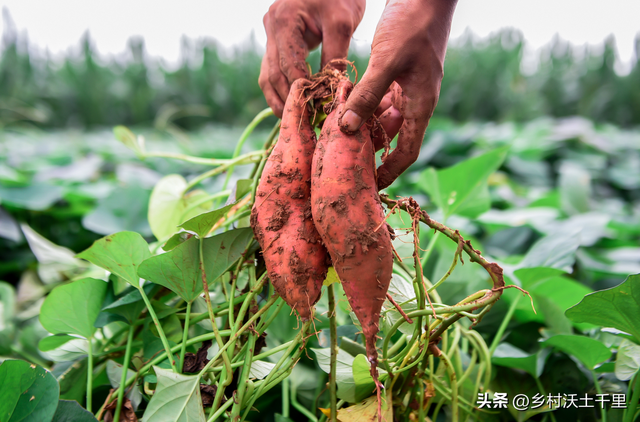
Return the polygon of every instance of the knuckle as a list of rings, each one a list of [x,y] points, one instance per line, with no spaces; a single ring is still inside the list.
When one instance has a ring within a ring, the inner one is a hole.
[[[340,36],[338,37],[343,38],[350,39],[355,29],[354,23],[349,19],[345,17],[339,17],[333,20],[331,27],[332,29],[333,35]]]
[[[357,104],[359,107],[368,111],[373,111],[377,108],[380,103],[382,99],[378,94],[369,87],[365,86],[361,86],[360,89],[353,93],[351,97],[354,97],[354,93]]]

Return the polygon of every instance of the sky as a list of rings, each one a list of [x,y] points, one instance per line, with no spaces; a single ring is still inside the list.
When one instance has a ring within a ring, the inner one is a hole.
[[[170,63],[179,60],[181,37],[185,35],[191,38],[212,37],[227,47],[245,42],[253,35],[260,46],[267,42],[261,20],[272,0],[183,0],[175,3],[146,0],[0,0],[0,8],[9,12],[12,21],[18,31],[27,33],[31,45],[49,51],[54,55],[62,55],[71,48],[76,48],[84,32],[89,31],[95,47],[101,54],[115,55],[124,51],[130,36],[142,36],[145,40],[146,50],[150,56],[163,58]],[[452,42],[469,30],[482,38],[507,26],[521,30],[527,42],[527,54],[532,54],[557,36],[578,46],[587,44],[598,45],[609,35],[615,35],[618,52],[617,71],[624,73],[634,55],[634,40],[640,29],[640,0],[610,0],[606,2],[589,0],[459,0],[455,13],[450,38]],[[384,0],[368,0],[365,15],[354,36],[353,43],[362,48],[370,45],[377,23],[385,4]],[[4,30],[5,22],[5,18],[0,23],[0,32]]]

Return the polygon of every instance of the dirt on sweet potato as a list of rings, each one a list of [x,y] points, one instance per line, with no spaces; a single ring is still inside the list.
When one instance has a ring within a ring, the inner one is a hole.
[[[310,210],[311,163],[316,145],[316,136],[310,122],[310,111],[305,100],[304,91],[312,83],[301,78],[292,85],[290,94],[286,102],[278,141],[263,170],[251,216],[251,225],[261,248],[270,279],[277,293],[305,320],[311,319],[311,309],[320,297],[322,285],[327,273],[327,253],[313,222]]]
[[[312,172],[311,199],[312,212],[317,229],[329,253],[350,304],[362,327],[366,342],[367,357],[371,365],[371,373],[376,383],[379,399],[381,385],[378,380],[376,338],[379,331],[380,314],[391,279],[393,259],[390,233],[384,221],[385,217],[377,191],[374,147],[368,125],[363,125],[361,129],[352,134],[343,134],[338,125],[338,119],[352,86],[351,82],[344,80],[338,84],[333,110],[325,120],[314,156]]]

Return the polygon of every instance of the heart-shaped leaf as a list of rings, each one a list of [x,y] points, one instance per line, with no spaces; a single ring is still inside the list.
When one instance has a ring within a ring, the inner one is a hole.
[[[84,278],[65,285],[59,286],[52,290],[43,303],[40,314],[40,321],[43,327],[53,334],[76,334],[89,339],[95,331],[94,324],[99,313],[107,290],[107,283],[101,280],[89,278]]]
[[[201,267],[200,269],[199,239],[192,237],[167,253],[149,258],[141,264],[138,272],[139,276],[168,288],[188,302],[192,301],[203,291]],[[221,275],[242,255],[253,235],[252,230],[248,228],[233,230],[203,240],[203,249],[204,263],[207,282],[211,283]]]
[[[585,322],[595,324],[604,327],[611,327],[632,334],[638,343],[640,340],[640,274],[630,276],[618,286],[586,295],[578,304],[568,309],[564,314],[574,322]]]
[[[107,236],[94,242],[92,246],[84,251],[77,255],[77,257],[84,259],[119,276],[135,287],[139,288],[139,278],[137,271],[140,264],[151,256],[149,246],[139,233],[124,231]]]

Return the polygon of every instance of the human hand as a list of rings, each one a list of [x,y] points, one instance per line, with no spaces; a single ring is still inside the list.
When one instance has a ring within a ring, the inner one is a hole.
[[[390,139],[399,133],[397,146],[377,171],[379,189],[386,188],[417,159],[428,123],[437,103],[442,78],[445,53],[453,14],[457,0],[389,0],[376,29],[372,45],[372,51],[368,67],[360,82],[355,86],[347,101],[339,125],[344,132],[354,132],[372,115],[376,114]],[[377,143],[378,150],[381,145]]]
[[[322,41],[321,68],[334,59],[346,59],[350,40],[364,13],[366,0],[277,0],[272,5],[263,20],[267,36],[267,49],[262,62],[259,83],[267,102],[276,116],[281,117],[284,105],[291,85],[297,78],[310,77],[306,61],[310,49],[317,47]],[[344,66],[335,65],[340,70],[344,70]]]

